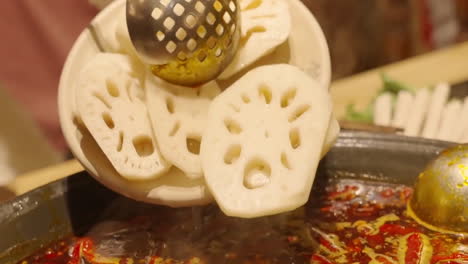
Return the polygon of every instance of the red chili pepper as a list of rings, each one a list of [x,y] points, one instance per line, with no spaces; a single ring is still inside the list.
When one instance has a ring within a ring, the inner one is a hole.
[[[297,243],[299,240],[298,236],[288,236],[287,239],[289,243],[294,244],[292,243]]]
[[[48,259],[49,260],[54,259],[58,257],[58,253],[54,251],[51,249],[50,249],[46,251],[43,257],[44,259]]]
[[[394,264],[394,263],[387,259],[381,256],[377,256],[376,259],[378,261],[382,264]]]
[[[423,245],[421,236],[417,233],[415,233],[410,235],[407,239],[407,248],[405,256],[405,263],[408,264],[418,264],[421,256],[422,252]]]
[[[359,189],[358,188],[357,186],[352,186],[346,185],[343,190],[335,191],[330,193],[328,197],[331,200],[339,200],[348,201],[352,199],[356,196],[355,191]]]
[[[393,189],[388,188],[380,192],[380,195],[385,198],[389,198],[393,196],[394,196],[395,193]]]
[[[332,211],[333,206],[326,206],[328,207],[323,207],[319,209],[323,212],[328,212]]]
[[[336,252],[339,250],[333,246],[329,241],[321,237],[320,236],[320,240],[319,240],[321,245],[322,245],[332,252]]]
[[[416,233],[420,232],[420,230],[416,228],[409,227],[405,227],[397,224],[386,223],[380,227],[380,232],[381,234],[396,235],[406,235],[412,233]]]
[[[363,246],[362,242],[360,238],[356,238],[352,240],[347,244],[347,251],[350,252],[362,252]]]
[[[431,263],[435,264],[441,262],[442,260],[444,264],[456,263],[460,263],[455,261],[468,261],[468,255],[466,254],[460,253],[456,252],[458,253],[453,253],[452,255],[444,256],[433,256],[431,260]],[[451,262],[454,261],[456,262]],[[447,262],[448,261],[450,262]]]
[[[310,264],[333,264],[333,262],[331,262],[331,261],[327,259],[323,256],[316,254],[315,254],[311,257]]]
[[[414,191],[410,188],[403,188],[400,193],[400,200],[407,202],[411,196],[413,192]]]
[[[226,253],[225,256],[226,259],[231,259],[229,260],[235,259],[237,258],[237,254],[235,253],[229,252],[231,253]]]
[[[68,263],[69,264],[79,264],[80,262],[80,258],[83,256],[87,258],[92,259],[93,257],[94,244],[92,240],[88,238],[83,238],[79,240],[78,240],[75,245],[70,256],[71,258]]]
[[[357,216],[360,217],[369,217],[375,214],[378,209],[379,208],[377,208],[373,206],[365,205],[362,207],[355,208],[353,213]]]
[[[368,236],[366,237],[369,245],[370,247],[374,248],[379,245],[383,245],[385,243],[385,239],[384,238],[381,234],[376,234],[378,235],[374,235]]]

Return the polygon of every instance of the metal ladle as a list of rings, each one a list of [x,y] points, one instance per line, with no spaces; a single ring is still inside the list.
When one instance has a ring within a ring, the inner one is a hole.
[[[408,212],[413,218],[427,228],[437,231],[456,234],[463,233],[468,234],[468,145],[460,145],[445,150],[433,161],[432,161],[420,175],[415,186],[413,195],[410,200],[408,206]]]
[[[240,8],[237,0],[126,0],[126,17],[129,34],[136,51],[143,61],[151,66],[153,74],[171,83],[187,86],[197,86],[217,78],[230,63],[236,54],[240,39]]]

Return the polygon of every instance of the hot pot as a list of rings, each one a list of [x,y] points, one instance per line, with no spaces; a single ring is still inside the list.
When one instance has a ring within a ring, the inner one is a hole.
[[[150,205],[130,200],[111,191],[95,181],[86,172],[82,172],[52,183],[34,190],[4,204],[0,205],[0,262],[5,264],[16,263],[35,252],[40,248],[50,243],[71,235],[82,236],[94,230],[104,222],[108,221],[112,222],[114,217],[124,211],[126,215],[137,214],[143,211],[151,211],[153,216],[166,210],[172,210],[176,213],[191,210],[211,210],[219,210],[213,205],[209,205],[210,209],[202,208],[183,208],[177,209]],[[392,134],[349,131],[343,131],[332,149],[321,162],[314,185],[313,192],[320,192],[331,179],[341,179],[362,180],[370,182],[393,183],[402,184],[411,186],[420,172],[430,160],[436,156],[442,149],[449,147],[452,143],[416,138],[405,137]],[[310,199],[306,207],[314,203],[314,199]]]

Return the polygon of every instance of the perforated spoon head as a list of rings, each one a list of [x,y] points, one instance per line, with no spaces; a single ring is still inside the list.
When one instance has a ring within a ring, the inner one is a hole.
[[[421,173],[414,188],[414,192],[408,207],[410,213],[414,218],[427,227],[434,230],[451,233],[468,233],[468,145],[460,145],[444,151]]]
[[[236,54],[240,39],[240,8],[237,0],[126,0],[126,16],[128,29],[131,40],[138,54],[143,61],[151,66],[153,74],[171,83],[187,86],[197,86],[217,78],[230,63]]]

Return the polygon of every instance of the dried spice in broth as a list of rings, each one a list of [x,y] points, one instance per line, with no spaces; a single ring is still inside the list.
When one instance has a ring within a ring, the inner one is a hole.
[[[86,237],[71,237],[52,245],[48,248],[24,260],[20,264],[125,264],[163,264],[240,263],[245,264],[296,263],[322,264],[329,263],[453,263],[468,263],[468,238],[462,236],[448,235],[430,231],[419,225],[406,215],[405,211],[412,189],[406,186],[341,180],[330,184],[325,188],[316,191],[307,206],[290,213],[269,217],[254,219],[242,219],[225,217],[214,205],[199,210],[160,208],[153,210],[149,207],[143,207],[126,215],[125,205],[119,204],[109,210],[113,215],[93,228]]]

